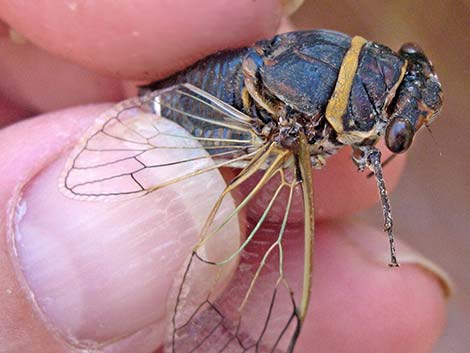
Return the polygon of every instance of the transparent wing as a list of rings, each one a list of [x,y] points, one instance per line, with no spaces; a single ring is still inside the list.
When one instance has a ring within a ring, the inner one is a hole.
[[[83,137],[70,156],[60,181],[60,189],[69,197],[80,199],[122,199],[142,195],[183,179],[223,166],[244,166],[264,143],[254,132],[252,119],[223,102],[192,85],[184,84],[122,102],[103,114]]]
[[[253,129],[253,121],[248,116],[193,86],[186,84],[125,101],[103,114],[82,139],[72,153],[60,181],[61,190],[68,196],[79,199],[124,199],[143,195],[179,181],[224,166],[244,168],[229,184],[212,209],[201,232],[201,238],[184,265],[180,279],[175,282],[175,289],[169,303],[170,330],[165,351],[174,353],[292,352],[307,308],[310,285],[313,220],[310,164],[305,140],[299,153],[281,149],[274,143],[262,140]],[[264,211],[252,228],[247,229],[243,240],[220,230],[239,220],[261,190],[270,194]],[[231,192],[241,188],[247,180],[260,172],[262,176],[252,190],[228,216],[222,216],[219,210]],[[305,223],[300,231],[306,237],[288,237],[291,227],[289,217],[295,195],[300,196],[299,190],[303,191]],[[299,245],[306,250],[303,258],[294,257],[299,264],[287,264],[293,257],[286,255]],[[281,205],[285,207],[281,222],[269,222],[270,214]],[[304,268],[304,271],[285,271],[289,268]]]
[[[203,230],[201,240],[194,249],[188,260],[181,275],[181,279],[174,291],[174,300],[170,304],[171,329],[165,352],[170,353],[187,353],[292,352],[308,305],[310,289],[313,224],[312,189],[309,158],[305,148],[298,155],[278,149],[271,144],[263,153],[258,155],[227,187],[212,210]],[[241,243],[218,235],[220,230],[231,221],[234,216],[241,213],[261,190],[272,193],[265,210],[253,227],[247,229]],[[258,170],[260,165],[267,161],[269,165],[253,190],[242,200],[234,211],[220,225],[214,222],[220,205],[228,194],[240,186]],[[296,237],[289,223],[289,217],[294,198],[300,188],[304,196],[305,222],[298,230],[304,237]],[[269,222],[270,214],[277,203],[283,203],[285,210],[280,224]],[[305,249],[303,258],[293,255],[292,250],[300,248]]]

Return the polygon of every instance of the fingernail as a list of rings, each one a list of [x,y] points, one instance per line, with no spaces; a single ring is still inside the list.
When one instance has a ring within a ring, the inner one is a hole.
[[[410,247],[400,239],[395,239],[397,243],[396,248],[398,261],[400,265],[405,265],[409,264],[418,266],[431,275],[437,280],[442,290],[445,297],[448,298],[453,294],[453,284],[451,279],[447,272],[438,265],[415,250]],[[386,266],[390,258],[390,254],[388,244],[388,240],[384,234],[383,238],[370,236],[371,232],[357,232],[353,233],[347,232],[347,226],[345,226],[345,232],[352,244],[354,244],[360,252],[371,261],[378,262]]]
[[[303,4],[304,0],[281,0],[282,2],[282,4],[283,12],[285,16],[289,16],[296,12],[301,6]]]
[[[198,239],[206,217],[225,184],[218,171],[213,171],[173,184],[146,196],[126,201],[106,202],[91,202],[74,200],[66,197],[60,192],[57,185],[65,161],[65,157],[53,163],[32,179],[22,190],[13,221],[14,237],[13,241],[17,264],[31,298],[49,328],[75,347],[90,349],[101,349],[131,342],[134,347],[148,346],[150,339],[155,348],[162,343],[166,322],[166,304],[175,276]],[[156,181],[165,177],[160,170],[154,175]],[[227,202],[222,207],[233,208],[233,203]],[[231,228],[225,231],[235,233],[239,230]],[[110,347],[110,352],[120,351]]]
[[[8,28],[8,34],[11,41],[16,44],[25,44],[29,42],[27,38],[23,36],[23,35],[12,28],[10,28],[12,27]]]

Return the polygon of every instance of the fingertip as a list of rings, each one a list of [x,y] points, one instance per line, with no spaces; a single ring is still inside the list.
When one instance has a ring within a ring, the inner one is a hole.
[[[32,112],[25,108],[15,103],[3,96],[0,96],[0,129],[7,125],[32,115]]]
[[[3,36],[7,35],[8,33],[8,27],[5,23],[0,20],[0,37]]]
[[[351,157],[352,153],[350,147],[345,147],[335,155],[329,158],[324,168],[313,173],[315,192],[315,205],[316,217],[321,220],[337,219],[367,208],[380,200],[375,177],[367,177],[370,171],[366,169],[364,172],[359,172]],[[389,193],[395,188],[404,169],[406,161],[406,155],[398,155],[395,159],[386,166],[383,173],[387,189]],[[377,145],[382,151],[382,162],[391,154],[386,148],[382,141]]]
[[[105,109],[105,105],[74,108],[28,120],[4,130],[0,139],[7,146],[0,154],[3,180],[0,195],[3,205],[12,205],[3,213],[7,214],[8,233],[1,236],[11,239],[11,250],[15,255],[13,262],[24,284],[25,295],[33,298],[37,316],[44,319],[42,325],[57,333],[62,340],[75,347],[97,349],[132,335],[132,345],[142,345],[150,340],[154,348],[163,340],[166,300],[176,272],[180,267],[197,240],[208,211],[225,184],[217,171],[208,172],[203,177],[204,183],[181,181],[175,187],[169,186],[160,192],[126,202],[84,202],[67,198],[58,191],[57,184],[68,150],[97,115]],[[22,333],[26,328],[16,327],[17,332]],[[15,300],[16,310],[23,304]],[[28,134],[27,145],[22,137]],[[122,341],[124,346],[131,343]]]
[[[0,75],[2,79],[0,83],[0,92],[13,103],[25,110],[33,112],[30,116],[43,112],[61,109],[71,106],[107,101],[116,101],[123,98],[123,91],[120,81],[94,73],[47,52],[29,43],[18,44],[7,38],[0,38]]]
[[[271,35],[277,29],[282,11],[280,1],[276,0],[265,0],[255,1],[247,0],[231,2],[229,7],[226,2],[204,0],[191,3],[184,1],[158,1],[141,0],[132,2],[101,2],[85,3],[75,2],[60,4],[41,1],[24,3],[2,1],[4,17],[7,22],[33,42],[50,51],[94,70],[127,79],[148,80],[159,78],[184,67],[198,59],[218,50],[250,44],[256,40]]]
[[[364,239],[377,244],[381,240],[385,249],[388,245],[385,236],[379,232],[370,228],[353,224],[341,225],[324,224],[317,229],[316,257],[311,307],[306,319],[299,343],[299,352],[335,352],[390,353],[405,352],[422,353],[430,351],[441,333],[446,318],[446,300],[439,280],[433,275],[414,264],[404,264],[399,268],[391,268],[387,266],[388,257],[383,256],[383,260],[379,262],[376,256],[371,256],[369,249],[358,248],[358,243],[351,240],[359,234]]]

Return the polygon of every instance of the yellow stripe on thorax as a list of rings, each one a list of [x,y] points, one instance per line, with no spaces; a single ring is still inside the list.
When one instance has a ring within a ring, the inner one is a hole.
[[[356,36],[352,38],[350,47],[344,57],[339,72],[335,88],[326,108],[325,117],[339,135],[344,132],[343,123],[343,117],[346,112],[354,77],[356,73],[359,61],[359,57],[363,45],[367,43],[365,39],[359,36]]]

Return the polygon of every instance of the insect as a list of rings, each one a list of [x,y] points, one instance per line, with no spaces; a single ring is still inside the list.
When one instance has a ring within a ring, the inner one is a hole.
[[[353,147],[352,159],[360,170],[371,169],[377,181],[390,248],[390,265],[398,266],[394,245],[391,209],[382,173],[381,153],[374,145],[383,137],[389,150],[396,154],[404,152],[409,148],[416,132],[433,121],[443,106],[441,86],[431,63],[416,44],[404,44],[398,52],[376,43],[329,30],[312,30],[277,35],[270,40],[263,40],[250,47],[219,52],[170,77],[143,87],[139,96],[120,103],[100,117],[72,152],[60,181],[60,188],[66,195],[78,199],[120,200],[150,194],[170,185],[221,167],[237,168],[239,172],[227,185],[208,215],[199,240],[188,257],[169,304],[169,330],[165,351],[173,353],[206,352],[292,352],[306,314],[310,296],[314,226],[313,190],[311,168],[322,168],[327,157],[346,145]],[[240,242],[213,253],[220,231],[250,207],[258,194],[269,186],[270,194],[262,212]],[[294,281],[285,269],[284,255],[289,217],[300,209],[303,214],[303,270]],[[251,179],[255,184],[229,214],[218,218],[222,203]],[[269,239],[256,243],[257,234],[267,226],[269,215],[275,207],[283,207],[282,216],[272,228]],[[241,275],[250,277],[243,285],[238,284]],[[176,124],[183,129],[177,134],[170,128]],[[172,172],[173,167],[182,165],[185,171]],[[197,291],[190,290],[195,282],[202,282]],[[281,192],[285,194],[283,205],[278,203]],[[257,246],[258,258],[249,249]],[[232,281],[222,280],[228,274],[232,275]],[[153,180],[161,172],[165,177]]]

